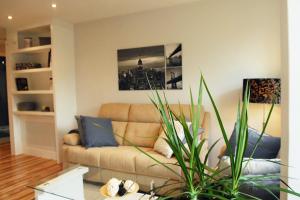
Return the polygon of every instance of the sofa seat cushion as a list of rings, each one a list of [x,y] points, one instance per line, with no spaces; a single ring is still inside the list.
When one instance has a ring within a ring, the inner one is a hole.
[[[96,167],[100,167],[100,156],[101,148],[96,147],[94,148],[87,148],[80,146],[73,146],[65,145],[65,159],[69,162],[83,165]]]
[[[175,165],[177,162],[175,158],[173,157],[169,159],[162,155],[152,150],[147,153],[150,155],[161,162],[165,164],[169,167],[174,171],[176,172],[176,174],[171,171],[158,163],[144,154],[141,154],[136,157],[136,173],[139,175],[144,175],[154,177],[159,177],[171,179],[175,180],[179,180],[181,178],[177,175],[181,175],[181,169],[179,166]]]
[[[135,173],[136,171],[135,161],[136,157],[144,153],[142,153],[134,147],[132,146],[106,147],[101,147],[87,148],[80,146],[73,146],[65,145],[65,155],[68,162],[85,165],[87,166],[98,167],[105,169],[115,170],[118,171],[131,173]],[[152,150],[150,148],[146,148],[140,147],[143,151],[148,152]]]
[[[121,146],[117,147],[102,147],[100,150],[100,167],[103,169],[107,169],[130,173],[135,173],[136,171],[135,159],[139,156],[143,154],[143,153],[136,149],[135,147],[131,146]],[[141,147],[142,150],[147,152],[151,150],[150,148],[143,148]]]

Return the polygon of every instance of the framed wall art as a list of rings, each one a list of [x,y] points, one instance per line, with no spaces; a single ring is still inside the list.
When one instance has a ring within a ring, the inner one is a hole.
[[[118,63],[118,80],[119,90],[145,90],[156,89],[160,90],[167,89],[182,89],[182,44],[175,44],[161,45],[145,47],[125,49],[121,49],[117,51]]]

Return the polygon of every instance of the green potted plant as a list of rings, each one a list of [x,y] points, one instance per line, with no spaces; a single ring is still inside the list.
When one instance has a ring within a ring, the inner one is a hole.
[[[162,199],[179,199],[186,200],[209,199],[218,199],[222,200],[231,199],[259,199],[257,197],[241,192],[240,187],[243,183],[248,182],[254,183],[255,187],[260,187],[259,182],[267,177],[265,176],[247,177],[242,174],[243,167],[248,164],[252,156],[248,159],[244,159],[244,154],[247,148],[248,132],[248,111],[250,90],[247,85],[243,101],[238,103],[238,112],[235,126],[237,135],[237,145],[234,152],[230,143],[219,112],[215,102],[203,76],[201,74],[197,101],[195,104],[191,90],[190,92],[190,111],[191,113],[190,120],[192,124],[190,129],[187,124],[187,121],[182,110],[179,115],[175,115],[170,108],[168,101],[164,93],[161,97],[158,91],[154,90],[151,100],[159,112],[162,120],[164,129],[166,136],[166,141],[172,150],[177,161],[177,165],[181,167],[182,173],[181,180],[177,182],[167,183],[163,186],[156,188],[157,191],[167,186],[173,185],[173,189],[166,192],[164,197],[159,197]],[[200,125],[200,116],[202,103],[203,91],[206,91],[212,104],[222,135],[229,153],[231,176],[221,176],[222,172],[227,169],[211,168],[208,164],[208,160],[210,153],[219,140],[217,141],[209,148],[204,160],[199,156],[206,141],[204,140],[199,141],[197,136]],[[187,145],[183,144],[176,131],[175,125],[174,121],[179,121],[183,128]],[[263,136],[271,115],[274,105],[273,104],[268,114],[268,117],[252,154],[253,155]],[[162,165],[172,172],[175,173],[167,164],[161,162],[142,150],[136,147],[138,149],[157,163],[157,164]],[[277,190],[292,194],[300,197],[300,195],[291,189],[286,189],[278,187]],[[266,191],[272,193],[271,188],[265,187]]]

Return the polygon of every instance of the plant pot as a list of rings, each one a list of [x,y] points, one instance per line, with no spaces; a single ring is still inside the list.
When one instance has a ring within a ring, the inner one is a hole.
[[[193,200],[189,198],[190,197],[184,196],[180,196],[182,197],[177,197],[172,200]],[[202,197],[199,199],[204,200],[210,200],[207,198]]]

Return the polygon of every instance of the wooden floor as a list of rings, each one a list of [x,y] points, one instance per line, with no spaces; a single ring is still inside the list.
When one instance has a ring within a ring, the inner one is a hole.
[[[34,199],[34,190],[28,187],[38,181],[46,178],[50,178],[56,175],[60,171],[62,170],[62,166],[58,164],[54,161],[27,155],[21,155],[15,156],[11,155],[10,146],[9,142],[4,144],[0,144],[0,200],[30,200]]]

